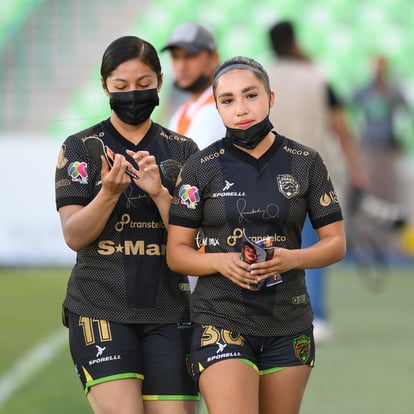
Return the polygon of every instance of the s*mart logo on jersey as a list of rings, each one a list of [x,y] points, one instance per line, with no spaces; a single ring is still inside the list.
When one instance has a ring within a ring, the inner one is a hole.
[[[149,243],[145,240],[125,240],[121,242],[115,242],[112,240],[100,240],[98,244],[98,248],[97,252],[101,255],[110,255],[118,253],[128,256],[132,255],[147,256],[160,256],[166,254],[166,244]],[[130,215],[125,213],[121,216],[120,220],[115,223],[114,229],[119,233],[129,229],[143,229],[150,230],[165,229],[165,226],[162,221],[133,221]]]
[[[118,253],[123,254],[127,256],[166,256],[166,244],[148,243],[144,240],[126,240],[121,243],[116,244],[113,240],[101,240],[98,244],[98,248],[97,252],[101,255],[112,255]]]

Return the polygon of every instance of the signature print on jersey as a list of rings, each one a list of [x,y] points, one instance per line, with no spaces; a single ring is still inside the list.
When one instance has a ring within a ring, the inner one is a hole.
[[[277,204],[273,203],[269,203],[266,207],[262,208],[261,207],[248,209],[247,206],[247,200],[244,198],[239,198],[236,203],[237,211],[239,215],[239,219],[238,220],[240,224],[244,222],[252,223],[254,218],[258,216],[265,220],[272,220],[278,218],[280,215],[280,208]]]

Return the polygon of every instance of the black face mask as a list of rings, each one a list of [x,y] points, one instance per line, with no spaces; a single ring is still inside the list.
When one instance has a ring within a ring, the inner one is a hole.
[[[239,129],[226,127],[226,137],[234,144],[247,149],[254,149],[266,136],[273,128],[268,115],[264,120],[246,129]]]
[[[113,92],[109,94],[110,100],[110,107],[122,121],[130,125],[134,125],[135,126],[140,124],[147,120],[151,115],[156,105],[159,105],[159,98],[157,88],[153,89],[137,90],[125,92]]]
[[[186,87],[180,87],[175,81],[175,85],[177,88],[187,92],[197,92],[203,90],[209,85],[210,81],[210,79],[204,75],[202,75],[197,79],[190,85]]]

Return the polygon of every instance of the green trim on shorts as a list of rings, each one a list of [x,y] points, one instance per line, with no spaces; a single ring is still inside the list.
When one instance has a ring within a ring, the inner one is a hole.
[[[200,397],[196,395],[142,395],[142,399],[145,401],[169,401],[167,400],[174,401],[199,401]]]
[[[277,372],[279,372],[289,367],[275,367],[268,369],[259,371],[259,375],[264,375],[271,374]]]
[[[254,363],[247,359],[243,358],[239,358],[239,360],[252,368],[257,372],[260,374],[260,372],[258,368]]]
[[[91,379],[86,382],[85,388],[84,390],[85,394],[87,394],[92,386],[111,381],[115,380],[126,379],[130,378],[142,380],[145,378],[142,374],[132,373],[124,373],[122,374],[118,374],[100,378],[95,380]]]
[[[260,376],[269,374],[281,371],[287,368],[288,367],[276,367],[264,370],[259,370],[257,366],[254,363],[247,359],[240,358],[239,360],[244,363],[256,370]]]

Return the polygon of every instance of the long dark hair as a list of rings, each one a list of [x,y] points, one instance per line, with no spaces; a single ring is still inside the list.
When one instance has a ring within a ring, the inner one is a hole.
[[[100,72],[105,85],[107,79],[116,68],[122,63],[130,59],[139,58],[139,60],[152,69],[157,75],[158,81],[161,82],[161,64],[156,49],[148,42],[135,36],[123,36],[112,42],[106,49],[103,55]]]

